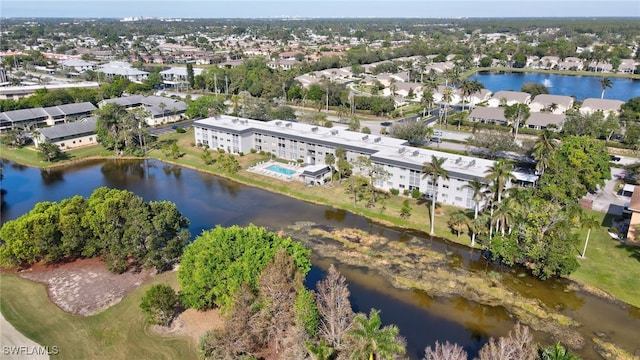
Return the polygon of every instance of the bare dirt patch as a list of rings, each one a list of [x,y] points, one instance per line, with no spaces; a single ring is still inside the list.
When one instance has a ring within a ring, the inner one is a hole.
[[[169,335],[181,335],[190,337],[196,345],[202,336],[209,330],[220,329],[224,327],[223,319],[219,309],[215,309],[206,311],[200,311],[193,309],[187,309],[174,319],[170,327],[154,326],[153,328],[157,333]]]
[[[122,274],[115,274],[108,271],[104,262],[99,259],[80,259],[72,262],[58,265],[43,265],[37,264],[28,269],[18,273],[21,277],[47,285],[49,299],[64,311],[75,315],[88,316],[99,312],[117,303],[129,293],[154,275],[155,270],[128,271]]]

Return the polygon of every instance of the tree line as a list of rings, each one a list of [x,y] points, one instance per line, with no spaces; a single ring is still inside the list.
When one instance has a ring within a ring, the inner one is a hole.
[[[89,198],[76,196],[57,202],[38,202],[31,211],[14,220],[8,221],[0,229],[0,265],[7,267],[18,267],[29,266],[38,262],[53,263],[80,258],[102,257],[110,271],[121,273],[132,267],[151,267],[161,270],[169,269],[181,256],[184,247],[191,237],[187,227],[190,221],[181,214],[173,203],[168,201],[146,201],[129,191],[100,187],[93,192]]]

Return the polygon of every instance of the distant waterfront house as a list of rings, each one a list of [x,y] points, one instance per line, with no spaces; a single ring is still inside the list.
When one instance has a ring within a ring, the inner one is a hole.
[[[503,105],[526,104],[530,104],[531,100],[531,96],[529,93],[516,91],[498,91],[492,95],[492,97],[488,100],[487,105],[490,107],[498,107]]]
[[[622,61],[617,70],[620,73],[632,74],[636,71],[638,64],[635,60],[631,59],[622,59]]]
[[[561,129],[566,117],[564,114],[553,114],[538,112],[531,112],[529,117],[525,123],[526,127],[537,130],[541,130],[549,128],[553,126],[558,132]]]
[[[509,121],[507,119],[504,114],[504,107],[495,108],[485,107],[475,107],[471,112],[468,118],[469,121],[484,123],[503,125],[508,125]]]
[[[607,99],[591,98],[586,98],[582,103],[580,107],[580,112],[588,115],[592,114],[598,111],[602,111],[606,115],[613,111],[617,115],[620,113],[621,107],[625,102],[620,100]]]
[[[489,100],[491,98],[492,94],[491,90],[485,89],[484,88],[479,91],[472,94],[465,98],[465,107],[474,107],[477,103],[482,103]]]
[[[116,62],[114,61],[101,66],[97,70],[97,72],[104,74],[107,79],[111,79],[115,76],[118,75],[128,79],[134,82],[141,82],[148,77],[149,73],[132,67],[131,64],[124,62]]]
[[[157,96],[150,96],[134,95],[123,97],[104,100],[97,104],[101,107],[108,103],[115,103],[123,107],[128,110],[138,108],[143,108],[150,112],[151,116],[144,120],[150,126],[154,126],[178,121],[182,119],[188,105],[183,101]]]
[[[534,98],[530,104],[530,108],[531,112],[539,112],[546,111],[555,114],[563,114],[564,112],[572,107],[574,100],[571,96],[558,95],[544,94],[539,94]]]
[[[36,146],[43,142],[48,141],[56,145],[62,150],[67,150],[79,147],[97,144],[96,127],[97,117],[88,117],[77,121],[40,129],[35,133],[34,140]]]
[[[16,110],[0,113],[0,131],[14,128],[31,129],[46,126],[52,126],[62,123],[71,122],[84,117],[90,116],[93,111],[97,108],[89,102],[68,104],[44,108],[36,108]]]
[[[613,70],[613,66],[609,63],[603,62],[593,61],[588,65],[587,69],[588,71],[597,72],[610,72]]]
[[[12,99],[16,100],[27,97],[31,95],[36,91],[40,89],[56,90],[57,89],[84,88],[99,88],[100,84],[97,82],[79,82],[77,83],[51,84],[43,85],[14,86],[10,86],[0,87],[0,99]]]
[[[267,66],[273,69],[277,69],[288,70],[292,69],[295,65],[300,63],[300,62],[294,59],[280,59],[272,61],[271,61],[267,63]]]

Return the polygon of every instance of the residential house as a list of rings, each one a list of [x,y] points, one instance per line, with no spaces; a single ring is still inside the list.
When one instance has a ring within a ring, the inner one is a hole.
[[[633,74],[638,69],[638,65],[635,60],[631,59],[622,59],[621,63],[617,69],[619,73]]]
[[[49,141],[58,146],[62,151],[73,149],[79,147],[97,144],[96,127],[97,117],[88,117],[77,121],[64,124],[61,124],[46,128],[39,129],[34,138],[34,142],[36,146],[46,141]]]
[[[123,107],[128,110],[139,108],[149,111],[149,115],[145,120],[148,126],[154,126],[175,122],[183,119],[187,106],[186,102],[158,96],[150,96],[134,95],[117,98],[104,100],[97,104],[101,107],[109,103],[115,103]]]
[[[477,107],[473,109],[468,117],[469,121],[484,123],[503,125],[509,125],[509,122],[504,113],[504,108],[484,107]]]
[[[538,112],[531,112],[529,117],[525,123],[526,127],[537,130],[541,130],[549,128],[552,128],[558,131],[561,129],[566,117],[564,114],[553,114]]]
[[[96,64],[92,62],[88,62],[81,59],[69,59],[63,61],[59,63],[63,70],[74,72],[78,74],[84,73],[88,70],[93,70],[96,68]]]
[[[172,67],[159,73],[162,78],[164,83],[170,85],[175,85],[183,83],[187,83],[187,67]],[[193,68],[193,72],[194,76],[201,75],[204,69],[198,68]]]
[[[84,88],[99,88],[100,84],[97,82],[77,82],[72,83],[55,84],[39,85],[17,86],[12,86],[0,87],[0,99],[12,99],[17,100],[21,98],[27,97],[31,95],[36,91],[40,89],[56,90],[57,89]]]
[[[580,107],[580,112],[588,115],[592,114],[598,111],[602,111],[606,115],[613,111],[616,115],[619,115],[622,105],[626,102],[619,100],[608,99],[592,98],[585,98]]]
[[[544,94],[538,94],[532,101],[529,105],[531,112],[539,112],[546,111],[550,112],[554,114],[563,114],[564,112],[572,107],[574,100],[571,96],[558,95]]]
[[[575,71],[582,70],[584,66],[582,60],[576,57],[568,57],[562,61],[558,62],[557,69],[560,70],[566,70]]]
[[[627,208],[631,213],[631,217],[627,234],[626,238],[629,241],[637,242],[640,238],[640,186],[635,186],[635,187],[631,196],[629,204]]]
[[[132,67],[131,64],[124,62],[111,62],[100,66],[97,70],[97,72],[104,74],[107,79],[111,79],[115,76],[118,75],[128,79],[134,82],[141,82],[148,77],[149,73]]]
[[[448,105],[455,105],[460,103],[462,99],[462,95],[461,90],[450,87],[453,91],[451,97],[451,101],[445,101],[444,97],[444,93],[447,86],[439,85],[434,93],[434,100],[436,103],[440,103]]]
[[[528,105],[531,101],[531,95],[528,93],[516,91],[497,91],[487,102],[487,106],[492,107],[498,107],[503,105],[526,104]]]
[[[588,71],[597,72],[612,72],[613,68],[613,66],[609,63],[594,61],[588,65],[587,69]]]
[[[292,69],[295,65],[300,63],[300,62],[294,59],[280,59],[272,61],[271,61],[267,63],[267,66],[273,69],[277,69],[288,70]]]
[[[433,156],[446,159],[443,166],[448,172],[448,179],[437,180],[437,202],[469,209],[474,208],[473,193],[465,187],[471,180],[483,178],[495,162],[490,160],[412,147],[404,140],[350,131],[346,127],[338,126],[327,128],[307,124],[276,120],[265,122],[223,115],[194,121],[194,139],[196,144],[200,144],[212,149],[222,149],[231,154],[248,153],[252,150],[263,151],[279,158],[297,162],[301,160],[311,175],[317,169],[316,165],[323,165],[327,154],[335,154],[337,148],[345,148],[347,160],[353,161],[360,157],[365,157],[388,173],[388,177],[374,181],[373,185],[384,190],[418,190],[430,197],[436,185],[432,178],[423,176],[422,169],[425,162],[430,162]],[[509,188],[516,182],[534,183],[538,176],[516,170],[514,173],[516,180],[507,184]]]
[[[481,90],[470,95],[464,99],[464,103],[465,107],[470,108],[468,107],[472,108],[476,106],[477,104],[482,103],[488,101],[491,97],[493,93],[490,90],[482,88]]]

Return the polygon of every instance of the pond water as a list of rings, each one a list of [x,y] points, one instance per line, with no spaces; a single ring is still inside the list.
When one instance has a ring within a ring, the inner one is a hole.
[[[89,196],[94,189],[101,186],[130,190],[148,200],[167,200],[175,202],[182,213],[191,220],[190,231],[194,236],[219,224],[223,226],[255,224],[274,230],[282,229],[297,221],[311,221],[329,227],[362,229],[400,242],[415,236],[424,238],[432,249],[458,258],[457,266],[473,269],[483,269],[488,266],[476,251],[439,239],[432,239],[421,233],[398,230],[380,226],[362,217],[337,209],[312,204],[232,182],[207,174],[154,160],[98,160],[58,169],[42,170],[22,166],[4,161],[2,188],[6,190],[4,206],[1,213],[2,222],[19,217],[41,201],[57,201],[75,195]],[[446,298],[433,298],[419,291],[394,289],[384,278],[373,271],[336,263],[339,271],[347,277],[352,295],[352,302],[356,311],[368,312],[371,307],[380,308],[383,323],[398,325],[408,344],[408,355],[414,359],[422,358],[424,347],[433,345],[437,341],[459,342],[473,358],[488,338],[506,335],[514,322],[502,308],[483,306],[460,297]],[[638,347],[636,334],[640,326],[640,311],[632,307],[624,308],[588,294],[565,290],[565,281],[540,282],[530,277],[520,278],[506,271],[503,276],[515,292],[537,297],[547,304],[575,317],[583,325],[580,331],[587,340],[593,337],[593,332],[601,332],[632,353]],[[314,266],[307,278],[307,284],[312,287],[321,278],[333,260],[313,257]],[[579,353],[586,358],[597,358],[589,345]],[[554,339],[543,338],[550,344]]]
[[[548,88],[550,94],[573,96],[580,101],[586,98],[601,98],[602,88],[599,81],[607,75],[599,76],[575,76],[538,73],[515,72],[511,73],[485,72],[480,72],[474,74],[469,77],[470,80],[477,80],[481,82],[485,88],[490,90],[494,93],[501,90],[519,91],[521,87],[524,83],[530,82],[542,84]],[[626,101],[632,98],[640,96],[640,80],[624,78],[617,78],[609,77],[613,86],[606,89],[604,98]]]

